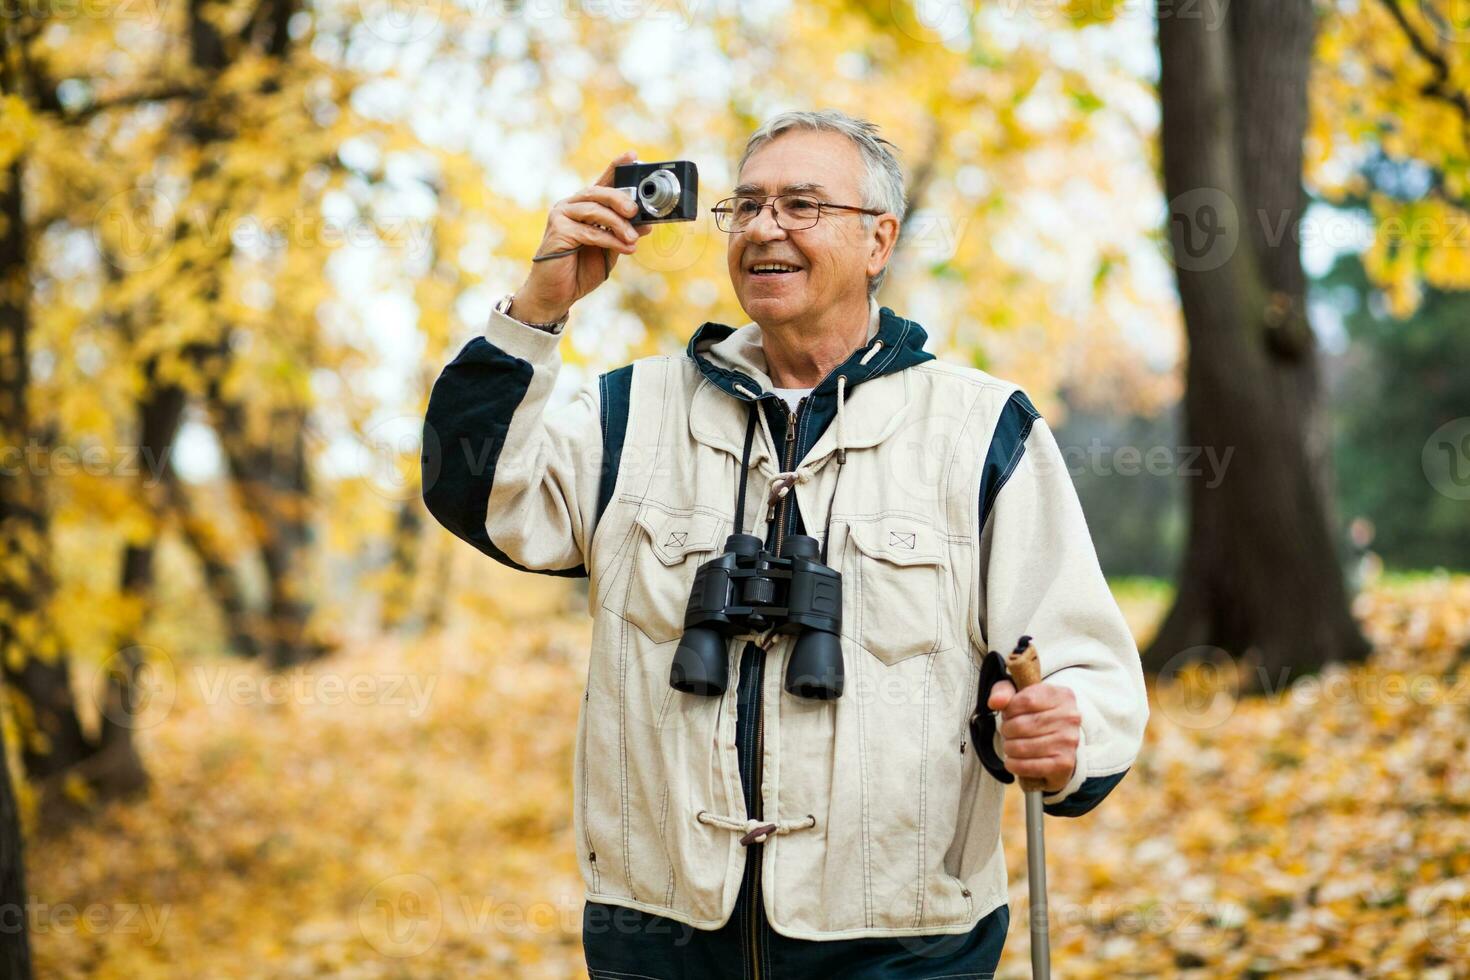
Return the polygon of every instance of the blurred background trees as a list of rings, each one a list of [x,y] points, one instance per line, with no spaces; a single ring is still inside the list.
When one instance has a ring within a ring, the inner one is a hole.
[[[5,666],[30,779],[81,773],[91,790],[126,791],[144,780],[126,723],[158,600],[159,548],[172,547],[218,628],[208,641],[283,668],[327,653],[370,595],[378,623],[393,627],[443,621],[448,545],[419,512],[411,426],[437,368],[481,322],[495,293],[517,280],[546,206],[626,145],[696,158],[710,194],[731,182],[730,162],[747,130],[803,92],[874,117],[907,153],[912,210],[883,301],[928,324],[938,350],[1023,383],[1076,447],[1163,448],[1181,471],[1193,446],[1234,446],[1215,491],[1188,474],[1109,468],[1079,451],[1075,471],[1110,572],[1181,577],[1180,605],[1153,662],[1202,644],[1308,664],[1361,653],[1332,571],[1346,561],[1343,513],[1371,521],[1374,548],[1389,566],[1463,563],[1463,509],[1408,470],[1391,432],[1430,432],[1458,411],[1454,382],[1403,375],[1455,354],[1454,298],[1467,268],[1453,232],[1463,221],[1465,107],[1450,14],[1421,3],[1238,5],[1159,17],[1163,61],[1150,50],[1155,24],[1117,9],[966,10],[848,2],[649,11],[642,17],[509,6],[502,10],[196,0],[152,17],[81,18],[37,10],[6,20],[5,67],[5,441],[25,464],[5,468]],[[659,229],[638,259],[587,304],[566,346],[568,391],[582,375],[677,345],[698,322],[742,319],[725,282],[722,238],[701,222]],[[1237,333],[1230,318],[1270,319],[1254,346],[1296,370],[1252,390],[1240,360],[1205,353],[1214,375],[1181,374],[1184,341],[1173,273],[1255,304],[1234,314],[1202,293],[1192,347]],[[1165,233],[1214,216],[1219,195],[1242,221],[1227,264],[1175,263]],[[1272,577],[1317,584],[1311,637],[1287,632],[1273,597]],[[1158,146],[1169,146],[1171,98],[1214,99],[1179,107],[1180,144],[1215,161],[1162,182]],[[70,672],[80,663],[105,667],[95,722],[83,722]],[[1257,38],[1293,48],[1261,62],[1231,62]],[[1241,292],[1239,275],[1281,265],[1261,290]],[[1363,232],[1363,242],[1306,241],[1341,227]],[[1431,520],[1387,506],[1412,492]],[[1221,57],[1219,85],[1192,84]],[[1323,265],[1314,283],[1297,268],[1303,259]],[[1342,459],[1332,467],[1329,410]],[[1270,153],[1234,140],[1278,141]]]
[[[480,566],[421,512],[417,441],[426,393],[438,371],[523,277],[550,202],[583,184],[622,149],[699,163],[704,207],[728,190],[743,137],[770,113],[826,104],[872,118],[906,153],[911,211],[881,302],[925,324],[938,354],[1022,383],[1060,433],[1107,573],[1183,585],[1150,662],[1207,647],[1297,670],[1363,653],[1347,603],[1365,568],[1470,570],[1470,509],[1425,447],[1467,413],[1466,197],[1470,24],[1449,0],[1331,0],[1218,4],[809,2],[584,4],[195,0],[94,11],[21,4],[0,20],[0,635],[15,785],[32,812],[79,814],[148,784],[138,720],[162,669],[225,653],[287,675],[347,645],[426,635],[495,607]],[[744,322],[727,282],[723,238],[707,220],[659,228],[578,311],[563,347],[562,397],[591,375],[650,353],[678,351],[702,321]],[[1204,266],[1174,248],[1232,208],[1235,222],[1228,260]]]

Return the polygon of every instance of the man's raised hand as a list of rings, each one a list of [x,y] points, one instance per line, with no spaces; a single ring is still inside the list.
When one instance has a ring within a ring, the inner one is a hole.
[[[639,240],[652,231],[652,224],[635,225],[629,220],[638,213],[638,205],[623,191],[611,186],[616,166],[636,161],[636,153],[630,149],[609,163],[596,182],[555,203],[550,210],[543,238],[536,254],[542,256],[575,248],[571,255],[534,262],[522,287],[516,291],[510,314],[526,322],[544,323],[558,320],[578,301],[607,279],[621,254],[634,254]]]

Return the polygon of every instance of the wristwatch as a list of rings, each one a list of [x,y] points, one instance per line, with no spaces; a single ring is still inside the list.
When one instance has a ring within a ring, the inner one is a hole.
[[[564,314],[560,319],[549,323],[533,323],[519,319],[509,312],[514,298],[514,293],[503,296],[494,306],[495,312],[501,313],[527,326],[557,334],[567,322],[568,314]]]

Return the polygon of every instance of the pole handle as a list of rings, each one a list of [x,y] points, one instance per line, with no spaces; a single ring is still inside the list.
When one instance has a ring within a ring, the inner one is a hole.
[[[1041,682],[1041,669],[1038,654],[1030,636],[1024,634],[1018,641],[1016,648],[1006,656],[1006,666],[1017,691]],[[1045,781],[1031,776],[1019,779],[1023,791],[1045,791]]]

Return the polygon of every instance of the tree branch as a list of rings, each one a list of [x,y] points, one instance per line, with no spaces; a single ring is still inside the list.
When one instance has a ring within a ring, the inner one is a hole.
[[[172,84],[150,91],[132,92],[103,101],[95,102],[74,111],[59,110],[62,120],[69,125],[78,125],[101,113],[142,104],[180,99],[192,102],[202,98],[204,94],[203,90],[190,85]]]
[[[1470,149],[1470,98],[1450,84],[1451,69],[1443,53],[1436,49],[1412,27],[1397,0],[1380,0],[1381,5],[1396,23],[1413,49],[1433,72],[1433,78],[1419,87],[1419,94],[1445,102],[1457,110],[1461,118],[1462,135],[1467,148]]]
[[[937,164],[941,135],[938,123],[931,121],[925,152],[918,166],[911,172],[909,184],[905,190],[906,212],[900,226],[899,241],[902,242],[914,216],[925,198]]]

